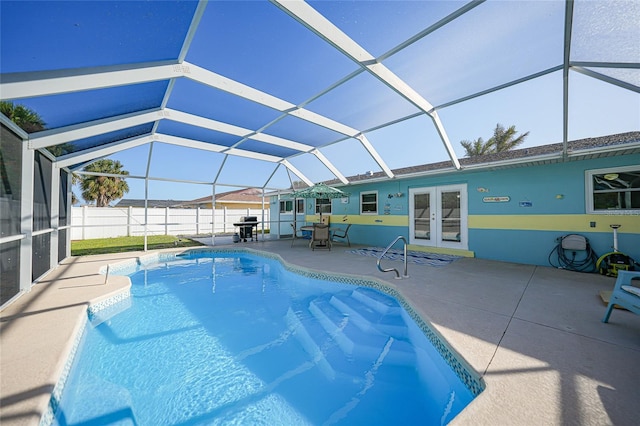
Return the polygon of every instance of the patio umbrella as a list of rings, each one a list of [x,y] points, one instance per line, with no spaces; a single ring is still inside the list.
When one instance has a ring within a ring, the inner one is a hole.
[[[341,198],[348,197],[350,194],[337,188],[332,187],[327,185],[323,183],[318,183],[312,186],[298,191],[294,191],[291,195],[293,198],[314,199],[322,198],[329,199]],[[322,212],[320,209],[320,221],[322,221]]]

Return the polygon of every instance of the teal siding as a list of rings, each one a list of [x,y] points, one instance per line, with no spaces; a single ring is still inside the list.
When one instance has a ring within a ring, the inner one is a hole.
[[[550,231],[495,230],[469,229],[470,249],[476,253],[476,257],[480,257],[486,259],[506,261],[510,262],[545,266],[549,266],[549,255],[556,246],[558,238],[569,233]],[[612,251],[613,239],[613,233],[579,233],[587,238],[591,247],[598,257]],[[636,260],[640,261],[640,234],[619,234],[618,239],[619,250]],[[554,253],[551,260],[557,265],[557,253]]]
[[[331,209],[334,216],[359,214],[359,194],[365,191],[378,191],[378,214],[383,214],[408,216],[409,189],[413,188],[459,184],[466,184],[468,189],[468,214],[474,216],[491,215],[581,215],[586,213],[585,198],[585,170],[636,165],[640,165],[640,155],[635,154],[528,167],[518,167],[493,171],[460,171],[438,176],[429,176],[407,179],[396,179],[384,182],[352,184],[342,188],[350,192],[349,203],[344,204],[339,200],[333,200]],[[547,266],[549,254],[556,244],[556,238],[572,232],[563,232],[543,230],[531,230],[477,229],[469,228],[469,250],[475,252],[475,257],[513,262]],[[351,242],[355,244],[384,247],[400,234],[408,239],[408,228],[401,227],[355,224],[350,231]],[[640,261],[640,233],[626,233],[623,228],[619,236],[619,250]],[[611,251],[613,236],[611,232],[587,232],[581,234],[589,239],[595,252],[600,255]],[[485,196],[509,196],[511,201],[504,203],[488,203],[482,201]],[[314,213],[306,202],[307,214]],[[387,197],[400,192],[402,197]],[[489,192],[480,192],[477,188],[486,188]],[[528,202],[531,206],[521,206],[520,202]],[[272,211],[275,218],[278,211]]]
[[[352,244],[357,243],[355,244],[379,247],[385,247],[400,235],[408,239],[408,230],[406,227],[388,226],[356,225],[353,225],[348,233]],[[399,243],[397,247],[402,247]]]
[[[565,164],[543,166],[515,169],[510,169],[498,172],[487,172],[470,176],[469,183],[469,215],[487,214],[491,215],[502,214],[580,214],[585,212],[584,196],[585,192],[584,177],[584,167],[577,168],[576,165]],[[482,198],[487,196],[509,196],[511,201],[504,203],[485,203]],[[529,202],[531,207],[520,207],[521,202]],[[487,188],[489,192],[478,192],[477,187]],[[562,200],[555,197],[559,194],[563,194]]]

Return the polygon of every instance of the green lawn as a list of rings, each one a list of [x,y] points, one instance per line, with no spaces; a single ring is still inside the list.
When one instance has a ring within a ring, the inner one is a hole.
[[[144,249],[144,236],[135,236],[131,237],[122,237],[71,241],[71,256],[78,256],[135,251],[140,251]],[[147,236],[147,250],[167,248],[199,246],[203,244],[183,237],[160,235],[156,236]]]

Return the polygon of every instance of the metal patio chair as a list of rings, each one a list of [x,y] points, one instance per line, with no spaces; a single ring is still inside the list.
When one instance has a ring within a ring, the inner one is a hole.
[[[346,241],[349,247],[350,247],[350,242],[348,234],[348,232],[352,224],[347,224],[347,227],[344,229],[335,229],[332,233],[331,237],[331,241],[334,242],[334,238],[338,238]]]
[[[292,228],[292,240],[291,247],[293,247],[296,240],[299,239],[307,239],[308,241],[308,238],[302,230],[297,228],[296,224],[295,222],[289,224]]]

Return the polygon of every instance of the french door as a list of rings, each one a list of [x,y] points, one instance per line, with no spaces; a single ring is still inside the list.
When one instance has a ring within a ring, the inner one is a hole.
[[[467,230],[467,191],[466,184],[454,185],[418,188],[409,188],[409,235],[411,244],[434,247],[441,247],[463,249],[468,249]]]

